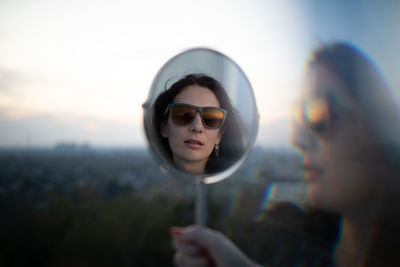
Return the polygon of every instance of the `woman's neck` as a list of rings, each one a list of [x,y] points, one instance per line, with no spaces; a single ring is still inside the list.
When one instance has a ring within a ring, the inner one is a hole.
[[[174,158],[174,162],[178,168],[179,169],[187,173],[194,174],[204,174],[207,161],[200,161],[192,162],[181,160]]]
[[[370,232],[367,226],[361,224],[357,222],[346,219],[348,218],[343,218],[342,223],[342,227],[339,240],[335,251],[335,258],[337,265],[341,267],[348,266],[361,266],[367,249],[368,244],[368,240],[370,237]]]
[[[364,205],[364,209],[360,207],[356,212],[343,214],[341,232],[335,252],[335,259],[339,267],[348,266],[362,266],[365,261],[375,230],[374,224],[376,217],[376,208],[374,204],[370,205]]]

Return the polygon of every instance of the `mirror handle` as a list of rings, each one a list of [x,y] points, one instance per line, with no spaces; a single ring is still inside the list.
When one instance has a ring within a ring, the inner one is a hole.
[[[195,224],[199,226],[206,226],[207,218],[207,208],[206,189],[206,185],[203,180],[204,179],[198,179],[198,181],[196,184],[196,193],[195,214]]]

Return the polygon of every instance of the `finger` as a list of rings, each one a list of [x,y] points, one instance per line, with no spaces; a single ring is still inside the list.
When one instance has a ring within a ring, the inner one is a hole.
[[[193,225],[195,226],[189,226],[184,228],[180,227],[172,227],[170,228],[170,232],[172,237],[178,239],[183,242],[191,243],[195,243],[198,241],[199,235],[200,237],[205,230],[205,228],[200,227]]]
[[[212,250],[212,246],[216,245],[215,241],[219,239],[216,231],[207,228],[194,225],[185,228],[179,227],[174,227],[170,228],[170,232],[172,237],[172,245],[176,250],[188,255],[193,256],[207,256],[211,259],[212,255],[207,251]]]
[[[170,229],[170,233],[172,236],[179,235],[186,229],[182,227],[171,227]]]
[[[193,256],[201,256],[205,254],[205,250],[200,246],[196,244],[176,241],[175,243],[174,241],[174,247],[176,250],[188,255]]]
[[[197,244],[197,241],[195,237],[191,238],[192,237],[184,238],[182,240],[181,236],[184,234],[189,233],[192,231],[190,227],[183,228],[181,227],[171,227],[170,229],[170,233],[172,240],[172,244],[173,248],[178,249],[178,246],[194,245]]]
[[[196,226],[194,225],[195,226],[191,226],[184,228],[179,229],[179,233],[174,235],[174,239],[175,237],[179,242],[186,243],[194,243],[199,245],[202,247],[212,248],[210,247],[215,244],[220,238],[218,232],[216,232],[208,228]]]
[[[176,236],[172,236],[172,247],[176,250],[188,255],[195,256],[199,256],[204,254],[205,250],[201,245],[197,244],[197,242],[190,240],[189,241],[185,240],[181,240],[179,236],[175,235]]]

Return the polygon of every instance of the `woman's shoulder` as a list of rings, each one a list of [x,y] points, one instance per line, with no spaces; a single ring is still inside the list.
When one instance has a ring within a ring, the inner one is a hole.
[[[300,264],[300,266],[330,266],[332,262],[332,251],[337,241],[340,222],[340,216],[324,211],[301,207],[291,202],[281,202],[272,206],[266,213],[266,223],[279,234],[281,242],[277,242],[281,248],[281,263],[295,264]]]
[[[324,219],[318,215],[290,202],[280,202],[271,206],[254,226],[260,234],[253,240],[254,244],[255,256],[259,261],[274,266],[330,266],[332,262],[332,248],[336,238],[337,230],[327,225],[313,225],[316,224],[325,224]]]
[[[340,221],[340,216],[337,214],[321,210],[306,208],[308,207],[300,207],[299,205],[289,202],[280,202],[270,206],[272,207],[265,212],[265,221],[272,224],[276,223],[281,226],[311,237],[317,238],[328,241],[329,243],[336,242]]]

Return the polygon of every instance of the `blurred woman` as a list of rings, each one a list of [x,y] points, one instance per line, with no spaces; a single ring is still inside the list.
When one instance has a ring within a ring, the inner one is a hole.
[[[243,155],[245,138],[242,124],[225,90],[219,82],[212,77],[202,74],[189,74],[173,84],[170,88],[158,96],[154,105],[154,125],[157,132],[158,140],[165,152],[166,157],[179,169],[185,172],[193,174],[201,174],[222,171],[227,168]]]
[[[295,117],[293,143],[300,151],[304,158],[304,168],[306,179],[309,184],[308,193],[309,204],[313,207],[338,213],[342,216],[341,234],[334,255],[336,263],[340,266],[370,265],[375,266],[390,266],[395,264],[395,252],[392,242],[400,237],[397,227],[400,217],[398,204],[399,185],[398,150],[400,132],[398,107],[390,94],[389,88],[376,68],[368,58],[354,47],[344,44],[335,44],[316,51],[310,65],[303,97]]]
[[[323,265],[344,266],[397,266],[397,242],[400,238],[399,224],[400,220],[399,199],[400,185],[399,168],[400,164],[399,149],[400,124],[398,109],[383,78],[370,60],[357,49],[347,44],[337,43],[324,47],[315,52],[309,65],[303,94],[295,113],[293,127],[292,142],[300,151],[303,156],[303,165],[308,188],[308,201],[313,212],[317,210],[340,215],[341,221],[333,231],[337,236],[336,241],[331,248],[331,261]],[[251,266],[256,265],[220,233],[196,227],[172,228],[174,246],[177,250],[175,260],[178,266],[191,266],[186,264],[197,263],[201,266],[209,266],[210,262],[219,266]],[[305,224],[302,230],[306,230],[310,226]]]

